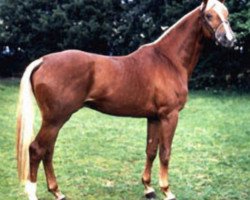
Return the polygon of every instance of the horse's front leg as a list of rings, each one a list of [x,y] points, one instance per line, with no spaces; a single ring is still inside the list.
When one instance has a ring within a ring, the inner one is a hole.
[[[159,120],[149,119],[148,118],[147,137],[146,158],[146,162],[144,171],[142,177],[142,182],[145,188],[144,194],[147,199],[151,199],[156,197],[155,192],[155,190],[151,187],[150,182],[151,184],[151,171],[153,164],[153,162],[156,156],[159,142],[159,136],[158,131],[159,133],[159,127],[160,123]]]
[[[175,200],[175,196],[171,193],[168,180],[168,173],[169,163],[171,151],[171,146],[173,138],[177,124],[178,120],[178,110],[175,110],[170,113],[166,115],[163,115],[160,120],[161,126],[161,128],[159,136],[159,147],[160,167],[159,178],[159,182],[161,189],[165,196],[165,200]]]

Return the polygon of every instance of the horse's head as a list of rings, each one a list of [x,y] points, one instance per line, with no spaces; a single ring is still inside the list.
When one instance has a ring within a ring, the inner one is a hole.
[[[224,4],[224,0],[203,0],[203,2],[201,6],[202,16],[202,25],[203,31],[206,37],[209,38],[213,38],[216,42],[216,43],[221,45],[225,47],[233,47],[236,41],[235,36],[232,30],[228,21],[228,14],[229,16],[228,10]]]

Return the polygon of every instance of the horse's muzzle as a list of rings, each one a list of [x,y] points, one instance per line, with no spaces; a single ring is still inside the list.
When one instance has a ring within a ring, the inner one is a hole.
[[[217,43],[224,47],[229,48],[230,48],[234,47],[236,42],[236,38],[234,33],[231,28],[228,21],[224,21],[217,29],[215,32],[215,36],[216,42]]]
[[[227,48],[231,48],[235,46],[236,42],[236,37],[234,35],[229,38],[228,38],[226,34],[224,34],[220,35],[217,39],[216,37],[216,43],[220,44],[222,46]]]

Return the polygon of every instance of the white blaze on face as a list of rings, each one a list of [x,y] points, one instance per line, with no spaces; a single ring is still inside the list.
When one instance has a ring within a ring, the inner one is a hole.
[[[226,36],[229,41],[235,40],[234,39],[234,37],[232,32],[231,29],[228,24],[225,25],[224,23],[224,27],[226,32]]]

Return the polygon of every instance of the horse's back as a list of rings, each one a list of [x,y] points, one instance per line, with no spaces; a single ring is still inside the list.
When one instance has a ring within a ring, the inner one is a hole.
[[[112,57],[89,53],[77,50],[69,50],[50,54],[42,57],[43,61],[40,67],[33,73],[32,82],[33,90],[37,101],[42,113],[45,118],[55,118],[62,115],[68,116],[85,105],[102,112],[117,115],[130,115],[128,114],[136,111],[139,115],[145,115],[145,111],[138,111],[138,106],[144,104],[143,99],[148,101],[148,95],[145,91],[148,86],[145,79],[137,73],[135,64],[131,61],[129,57]]]

